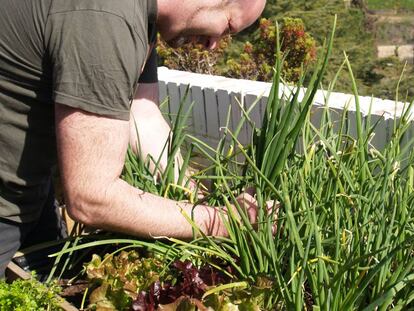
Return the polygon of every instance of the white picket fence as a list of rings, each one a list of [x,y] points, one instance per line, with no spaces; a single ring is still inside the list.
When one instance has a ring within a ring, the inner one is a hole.
[[[211,145],[215,145],[221,136],[221,128],[225,126],[230,105],[231,107],[230,129],[234,129],[242,115],[240,102],[246,110],[258,99],[260,99],[250,114],[251,119],[260,127],[268,96],[271,87],[271,83],[234,79],[218,76],[198,74],[168,69],[164,67],[158,68],[160,101],[164,100],[168,97],[170,101],[169,113],[173,116],[177,113],[179,106],[188,89],[187,100],[183,103],[187,105],[194,102],[189,128],[190,132]],[[359,96],[363,123],[371,110],[371,124],[378,122],[371,144],[381,150],[389,139],[393,131],[394,123],[405,108],[405,104],[398,102],[376,98]],[[340,120],[345,108],[347,111],[347,127],[352,135],[356,136],[355,95],[331,92],[328,99],[328,92],[320,90],[315,97],[311,112],[312,123],[319,124],[323,109],[328,105],[333,120]],[[246,123],[240,134],[239,138],[242,143],[246,143],[251,132],[251,128]],[[414,136],[414,127],[412,121],[410,127],[405,138],[407,141]],[[289,87],[281,85],[279,94],[289,94]]]

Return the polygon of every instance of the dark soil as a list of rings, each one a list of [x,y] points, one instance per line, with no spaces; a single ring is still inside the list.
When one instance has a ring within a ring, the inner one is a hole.
[[[62,291],[60,295],[63,298],[67,301],[76,306],[79,308],[81,305],[84,293],[88,287],[88,282],[85,280],[77,280],[70,284],[68,279],[63,279],[59,281],[59,285],[62,287]]]

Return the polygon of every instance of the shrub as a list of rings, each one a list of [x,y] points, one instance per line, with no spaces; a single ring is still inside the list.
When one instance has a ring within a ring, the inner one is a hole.
[[[223,57],[224,52],[231,40],[230,36],[227,36],[219,42],[219,44],[217,48],[211,51],[205,50],[201,44],[194,43],[190,43],[178,48],[174,49],[170,47],[159,37],[157,49],[161,64],[166,66],[171,69],[187,71],[206,74],[220,74],[217,64]]]
[[[275,64],[276,32],[276,28],[269,19],[261,18],[259,27],[260,31],[258,37],[254,39],[253,43],[247,42],[244,45],[244,50],[239,59],[231,59],[227,61],[227,68],[226,75],[230,77],[264,81],[271,81],[273,74],[273,68]],[[281,52],[286,55],[286,63],[282,74],[285,80],[289,82],[297,82],[302,71],[302,66],[305,68],[316,59],[316,45],[315,41],[306,31],[302,20],[297,18],[284,18],[280,32],[281,40]]]
[[[298,81],[302,70],[302,64],[305,68],[316,59],[316,46],[315,41],[307,31],[306,33],[303,21],[297,18],[285,18],[283,21],[283,25],[281,29],[281,51],[287,54],[284,72],[284,78],[288,81]]]
[[[59,307],[60,299],[57,295],[60,291],[59,287],[55,285],[47,286],[38,282],[35,278],[34,274],[30,280],[17,280],[10,284],[3,280],[0,281],[0,310],[5,311],[48,310],[61,310],[60,305]]]
[[[199,44],[191,43],[177,49],[173,49],[167,46],[165,42],[160,39],[157,49],[161,63],[171,69],[181,70],[199,73],[212,74],[219,74],[231,77],[263,81],[271,81],[273,74],[273,68],[275,64],[276,30],[276,26],[268,19],[262,18],[259,24],[259,34],[250,42],[248,41],[244,43],[242,53],[236,57],[230,57],[224,65],[225,50],[231,42],[230,37],[226,37],[220,41],[219,47],[211,51],[204,50],[203,46]],[[296,82],[298,79],[302,70],[302,64],[305,68],[316,59],[316,44],[314,39],[305,30],[305,26],[301,19],[297,18],[284,18],[281,29],[281,51],[286,54],[286,64],[283,74],[285,80],[291,82]]]

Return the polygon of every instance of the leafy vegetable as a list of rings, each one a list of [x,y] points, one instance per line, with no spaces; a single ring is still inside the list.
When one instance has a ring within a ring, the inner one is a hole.
[[[223,286],[232,289],[229,276],[210,265],[206,264],[198,268],[194,264],[188,261],[175,261],[171,266],[164,278],[157,281],[153,284],[147,292],[143,291],[133,303],[130,310],[137,311],[150,310],[180,310],[184,311],[189,310],[239,310],[239,307],[231,302],[237,298],[239,304],[243,310],[256,310],[257,305],[250,300],[248,295],[242,299],[238,294],[237,290],[219,294],[217,292],[204,298],[210,289],[219,288],[221,284],[227,284]],[[243,309],[243,306],[252,306],[252,309]],[[225,268],[231,270],[231,267]]]
[[[60,288],[54,284],[47,286],[37,281],[34,274],[33,274],[31,279],[27,280],[23,280],[19,279],[10,284],[3,280],[0,280],[0,310],[5,311],[24,311],[31,310],[35,311],[39,310],[62,310],[60,306],[61,299],[56,295],[60,292]]]
[[[90,304],[88,308],[92,310],[96,309],[115,310],[128,310],[131,305],[132,301],[138,297],[140,292],[148,289],[150,285],[158,279],[163,266],[160,261],[155,258],[140,258],[136,251],[127,252],[123,251],[118,255],[108,254],[102,260],[98,255],[94,255],[91,261],[85,265],[85,269],[87,276],[91,283],[95,288],[90,296]]]

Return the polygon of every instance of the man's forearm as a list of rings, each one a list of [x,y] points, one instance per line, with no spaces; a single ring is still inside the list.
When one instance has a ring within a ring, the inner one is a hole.
[[[94,197],[81,199],[84,206],[79,206],[75,201],[69,210],[77,211],[75,216],[78,220],[91,226],[108,230],[125,233],[146,238],[158,236],[166,236],[187,239],[192,238],[192,227],[182,214],[185,213],[189,216],[194,215],[194,220],[203,232],[210,235],[221,235],[225,234],[225,230],[220,219],[220,215],[218,210],[214,208],[200,205],[195,207],[191,204],[183,202],[177,202],[142,191],[131,186],[122,180],[118,179],[109,185],[107,189],[94,193]]]

